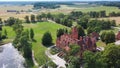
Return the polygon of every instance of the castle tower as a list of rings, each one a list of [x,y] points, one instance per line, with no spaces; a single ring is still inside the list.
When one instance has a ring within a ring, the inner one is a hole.
[[[76,26],[72,28],[71,33],[71,37],[75,39],[78,39],[78,30]]]

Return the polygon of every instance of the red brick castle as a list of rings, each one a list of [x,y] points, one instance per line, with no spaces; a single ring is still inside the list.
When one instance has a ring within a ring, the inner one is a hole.
[[[94,32],[90,34],[92,35],[91,36],[81,37],[82,36],[78,37],[78,31],[77,27],[73,27],[71,31],[71,34],[64,34],[57,38],[56,42],[56,46],[59,48],[66,50],[64,51],[69,51],[70,49],[69,45],[72,44],[76,44],[80,46],[80,51],[81,53],[80,53],[82,57],[82,54],[85,50],[95,51],[96,49],[96,44],[97,38],[100,36],[98,34]],[[79,38],[81,39],[78,39]]]

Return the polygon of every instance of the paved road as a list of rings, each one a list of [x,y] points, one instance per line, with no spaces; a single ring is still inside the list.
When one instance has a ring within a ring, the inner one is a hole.
[[[58,56],[57,57],[58,54],[53,55],[50,53],[50,49],[55,46],[51,46],[50,48],[49,46],[45,52],[46,55],[57,65],[59,66],[56,68],[64,67],[62,68],[66,68],[65,63],[66,65],[66,61]]]

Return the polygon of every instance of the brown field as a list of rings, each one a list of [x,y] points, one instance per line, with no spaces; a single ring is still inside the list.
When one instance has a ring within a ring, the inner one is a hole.
[[[117,25],[120,25],[120,17],[109,17],[107,18],[99,18],[100,20],[104,19],[102,20],[115,20]]]
[[[18,18],[22,20],[23,20],[26,15],[29,15],[34,13],[28,12],[26,11],[32,10],[33,6],[32,5],[20,6],[6,5],[0,5],[0,18],[2,18],[4,20],[8,19],[9,17],[13,17]],[[25,12],[21,12],[18,14],[15,13],[17,12],[7,12],[7,10],[14,10],[19,11],[23,10]]]

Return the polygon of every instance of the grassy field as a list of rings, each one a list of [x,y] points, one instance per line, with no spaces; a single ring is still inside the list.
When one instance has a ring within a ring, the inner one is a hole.
[[[33,24],[23,24],[24,28],[24,29],[28,29],[33,28],[33,29],[35,33],[34,40],[35,38],[36,42],[33,42],[32,45],[32,50],[34,50],[35,58],[39,64],[40,65],[44,64],[45,63],[47,58],[45,54],[46,47],[41,44],[41,39],[44,33],[48,31],[51,32],[53,40],[53,43],[55,43],[56,37],[56,33],[57,29],[62,28],[66,28],[66,27],[55,23],[43,22],[39,22],[41,23]],[[15,38],[15,34],[12,28],[8,26],[4,26],[3,29],[3,30],[6,29],[8,34],[8,39],[4,40],[5,41],[9,41],[10,42]]]

